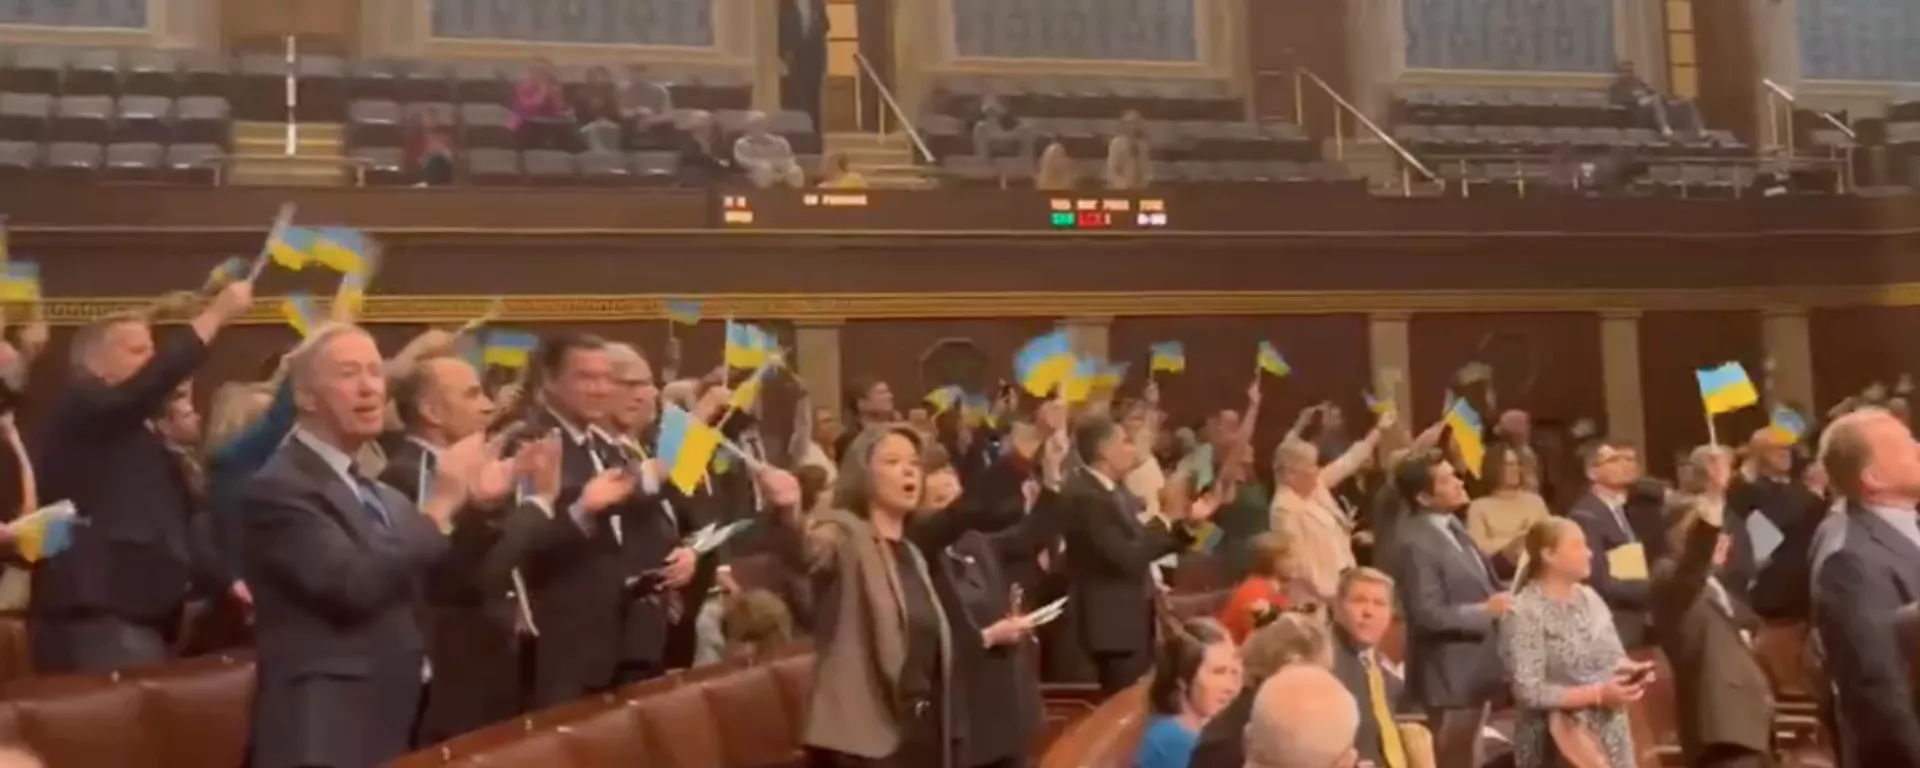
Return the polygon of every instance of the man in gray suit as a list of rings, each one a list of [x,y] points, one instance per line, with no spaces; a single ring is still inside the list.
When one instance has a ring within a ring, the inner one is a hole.
[[[1834,489],[1845,498],[1847,519],[1843,542],[1819,565],[1815,588],[1815,626],[1825,653],[1825,670],[1837,693],[1841,765],[1846,766],[1920,765],[1920,717],[1916,713],[1907,659],[1898,643],[1894,626],[1895,611],[1920,598],[1920,522],[1916,522],[1916,508],[1920,506],[1920,449],[1906,424],[1885,410],[1868,407],[1833,421],[1822,440],[1821,458]]]
[[[1400,523],[1394,573],[1399,601],[1406,612],[1408,652],[1407,683],[1409,700],[1425,709],[1434,736],[1437,768],[1473,768],[1479,764],[1478,740],[1489,702],[1502,690],[1504,674],[1498,652],[1495,622],[1509,608],[1511,596],[1495,582],[1492,569],[1453,512],[1468,502],[1464,483],[1439,452],[1425,451],[1410,456],[1395,469],[1395,482],[1412,513]]]
[[[297,428],[276,456],[248,482],[243,499],[244,555],[255,600],[258,655],[251,758],[252,768],[371,768],[406,752],[420,694],[425,653],[412,608],[420,578],[447,550],[444,531],[469,490],[463,480],[477,474],[479,451],[472,445],[443,458],[432,492],[418,509],[397,492],[368,478],[357,466],[356,455],[383,432],[386,398],[382,358],[372,338],[363,330],[345,325],[326,327],[288,362],[299,415]]]

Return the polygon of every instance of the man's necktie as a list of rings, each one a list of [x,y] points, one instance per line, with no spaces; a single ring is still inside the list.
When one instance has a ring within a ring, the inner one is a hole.
[[[1627,543],[1637,542],[1637,537],[1630,522],[1624,513],[1624,502],[1620,506],[1608,505],[1616,523],[1625,536]]]
[[[364,510],[377,525],[385,529],[390,523],[388,513],[380,498],[374,482],[361,474],[357,466],[349,466],[349,474],[354,482],[354,490]]]
[[[1447,528],[1453,539],[1456,546],[1460,548],[1463,555],[1473,562],[1475,570],[1491,581],[1491,575],[1487,570],[1485,562],[1464,526],[1458,519],[1448,515]]]
[[[1407,760],[1400,734],[1390,706],[1387,700],[1385,680],[1375,651],[1370,650],[1362,653],[1362,662],[1366,673],[1371,711],[1377,723],[1380,736],[1382,758],[1387,768],[1407,768]]]

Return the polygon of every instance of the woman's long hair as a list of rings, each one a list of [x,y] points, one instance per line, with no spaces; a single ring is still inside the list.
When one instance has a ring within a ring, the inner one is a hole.
[[[855,437],[842,459],[834,491],[833,506],[864,519],[870,516],[872,506],[874,481],[871,465],[874,453],[882,441],[890,435],[898,435],[909,441],[917,451],[924,449],[920,435],[905,424],[890,424],[864,429]]]
[[[1515,588],[1534,582],[1545,570],[1547,557],[1565,538],[1569,532],[1576,529],[1575,523],[1566,518],[1550,517],[1534,523],[1525,534],[1524,545],[1525,568],[1517,575]]]
[[[205,424],[204,452],[209,454],[232,440],[240,433],[263,416],[273,396],[272,384],[263,382],[230,382],[219,387],[212,396]],[[261,398],[268,398],[269,402],[262,402]]]
[[[1195,618],[1183,622],[1172,632],[1167,633],[1159,645],[1159,654],[1148,691],[1149,706],[1155,714],[1174,715],[1181,711],[1181,700],[1202,666],[1207,648],[1215,644],[1230,641],[1231,636],[1224,626],[1211,618]]]

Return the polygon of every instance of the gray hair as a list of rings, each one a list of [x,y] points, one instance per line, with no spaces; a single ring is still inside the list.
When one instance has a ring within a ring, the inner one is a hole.
[[[1320,457],[1318,448],[1315,444],[1296,437],[1287,437],[1275,448],[1275,466],[1283,468],[1308,468],[1318,465]]]
[[[833,494],[833,507],[864,518],[869,515],[873,498],[874,482],[871,467],[874,453],[885,438],[896,435],[908,440],[918,452],[923,446],[921,436],[906,424],[888,424],[867,428],[857,435],[843,455]]]
[[[311,385],[319,355],[336,340],[349,335],[371,336],[366,330],[356,325],[344,323],[329,323],[315,330],[287,357],[287,376],[297,390]]]
[[[1819,461],[1827,472],[1831,486],[1849,500],[1858,501],[1864,490],[1861,483],[1862,475],[1873,460],[1873,449],[1864,429],[1871,423],[1896,418],[1890,411],[1876,407],[1866,407],[1851,412],[1833,421],[1822,434],[1818,446]]]
[[[618,342],[610,342],[604,346],[604,351],[616,375],[628,373],[645,362],[645,357],[635,348],[629,344]]]
[[[1358,703],[1342,683],[1327,669],[1312,665],[1297,664],[1282,668],[1261,685],[1256,695],[1245,736],[1246,765],[1261,768],[1324,768],[1335,765],[1354,745],[1360,722]],[[1382,723],[1380,727],[1395,727],[1393,723]]]
[[[74,334],[70,344],[69,361],[73,370],[83,372],[89,370],[89,362],[112,329],[127,324],[149,325],[149,321],[142,315],[133,313],[117,313],[99,319],[81,327]]]
[[[1284,613],[1248,636],[1241,649],[1246,675],[1256,681],[1272,676],[1290,665],[1301,664],[1327,665],[1331,662],[1332,647],[1330,634],[1325,626],[1311,617],[1296,613]]]

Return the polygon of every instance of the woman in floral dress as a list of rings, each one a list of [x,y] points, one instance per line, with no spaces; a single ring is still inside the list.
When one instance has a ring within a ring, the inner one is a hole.
[[[1549,731],[1549,716],[1555,711],[1569,712],[1593,737],[1611,768],[1635,768],[1634,750],[1625,705],[1640,698],[1651,675],[1650,666],[1628,660],[1602,597],[1582,583],[1589,575],[1591,552],[1579,527],[1565,518],[1552,518],[1536,523],[1525,536],[1525,570],[1511,608],[1500,624],[1501,651],[1520,713],[1513,740],[1517,768],[1552,768],[1565,765]]]

